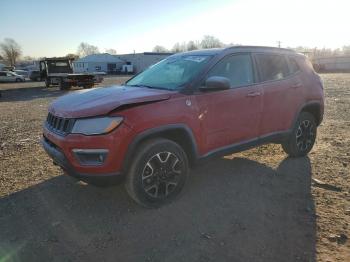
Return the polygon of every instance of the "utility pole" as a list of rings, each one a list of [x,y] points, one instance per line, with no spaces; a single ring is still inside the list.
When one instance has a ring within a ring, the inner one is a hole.
[[[281,41],[277,41],[278,45],[278,48],[281,48]]]

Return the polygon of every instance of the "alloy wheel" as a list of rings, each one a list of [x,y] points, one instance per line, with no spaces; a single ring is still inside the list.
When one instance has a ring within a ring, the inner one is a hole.
[[[307,151],[313,144],[313,142],[315,138],[315,132],[316,130],[314,126],[311,121],[307,120],[305,120],[301,122],[297,130],[296,135],[296,142],[297,146],[300,151]]]
[[[153,198],[165,198],[174,191],[179,183],[182,172],[183,163],[179,159],[176,155],[170,152],[164,151],[166,152],[161,152],[154,155],[149,159],[143,169],[142,178],[142,186],[144,190],[147,194]]]

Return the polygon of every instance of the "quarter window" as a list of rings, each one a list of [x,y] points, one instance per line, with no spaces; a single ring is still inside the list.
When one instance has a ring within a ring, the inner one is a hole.
[[[240,54],[238,55],[234,55],[225,58],[221,61],[212,69],[208,75],[208,77],[214,76],[218,76],[225,77],[229,79],[231,84],[231,87],[235,87],[248,85],[253,83],[254,81],[251,58],[249,54]]]
[[[299,71],[300,71],[300,69],[297,63],[295,58],[293,57],[289,57],[290,67],[290,73],[293,74]]]
[[[261,81],[265,81],[276,80],[282,79],[289,75],[289,70],[287,62],[285,57],[281,55],[269,54],[258,54],[257,57],[259,67],[260,71],[260,77]]]

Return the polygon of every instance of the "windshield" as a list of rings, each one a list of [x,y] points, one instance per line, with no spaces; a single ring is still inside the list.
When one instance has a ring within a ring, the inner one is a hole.
[[[69,63],[69,61],[47,61],[48,71],[50,73],[72,73],[72,69]]]
[[[187,83],[200,71],[209,60],[212,56],[204,55],[185,55],[181,56],[170,57],[161,61],[133,78],[126,83],[127,86],[143,86],[151,88],[155,88],[164,89],[174,90]]]

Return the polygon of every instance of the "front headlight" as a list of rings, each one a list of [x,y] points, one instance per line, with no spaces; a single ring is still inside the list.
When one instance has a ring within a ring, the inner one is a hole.
[[[88,135],[95,135],[108,133],[115,129],[117,127],[122,123],[123,119],[122,117],[97,117],[95,118],[77,119],[75,122],[71,132],[72,133]]]

